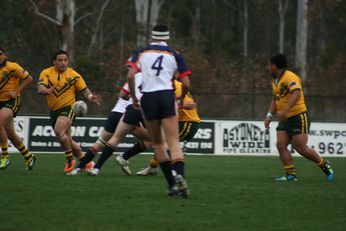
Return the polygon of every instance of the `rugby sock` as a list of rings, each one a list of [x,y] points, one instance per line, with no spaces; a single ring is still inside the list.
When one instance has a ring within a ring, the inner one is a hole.
[[[73,155],[72,150],[68,150],[66,151],[65,152],[65,157],[68,162],[72,162],[71,161],[73,157]]]
[[[146,150],[145,145],[141,140],[140,142],[135,144],[132,148],[128,149],[123,155],[123,157],[125,160],[129,160],[132,156],[136,155]]]
[[[8,143],[6,142],[7,143],[3,143],[1,144],[2,154],[2,159],[7,159],[9,158],[8,147]]]
[[[327,163],[322,157],[320,161],[318,164],[318,165],[320,168],[324,168],[326,165]]]
[[[116,148],[112,145],[108,143],[106,143],[106,145],[102,152],[102,153],[94,167],[95,168],[101,169],[101,168],[105,162],[113,153],[115,149]]]
[[[30,153],[26,147],[23,142],[16,147],[20,152],[26,161],[29,161],[32,157],[31,153]]]
[[[176,175],[180,175],[184,177],[184,160],[182,159],[176,159],[178,160],[174,160],[173,163],[173,170],[178,174]]]
[[[326,162],[322,157],[320,161],[318,164],[318,165],[321,169],[326,175],[330,175],[331,173],[330,168],[332,167],[328,168],[327,164],[327,160]]]
[[[285,167],[284,165],[284,170],[287,176],[288,175],[296,176],[295,168],[294,165],[286,165]]]
[[[160,163],[160,166],[163,173],[165,177],[168,184],[169,188],[172,188],[175,184],[175,179],[173,175],[172,174],[172,166],[171,161],[167,161]]]
[[[151,159],[150,163],[150,167],[153,168],[157,168],[159,164],[158,161],[154,160],[156,159]]]
[[[77,167],[78,168],[82,169],[85,168],[86,164],[88,164],[95,156],[97,152],[94,148],[90,147],[82,158],[81,158],[79,163]]]

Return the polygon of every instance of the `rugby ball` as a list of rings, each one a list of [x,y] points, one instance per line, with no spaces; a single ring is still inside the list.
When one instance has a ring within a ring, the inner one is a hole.
[[[76,116],[78,117],[82,117],[87,115],[87,105],[83,100],[79,100],[74,103],[74,111]]]

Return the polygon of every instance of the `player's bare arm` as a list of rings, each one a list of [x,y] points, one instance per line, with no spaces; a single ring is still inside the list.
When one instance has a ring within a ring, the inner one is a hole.
[[[94,92],[91,92],[89,88],[85,89],[82,93],[83,96],[90,101],[98,105],[99,107],[102,101],[102,97]]]
[[[19,96],[21,92],[22,92],[32,83],[33,79],[31,76],[28,76],[28,77],[24,79],[16,90],[14,91],[9,92],[7,95],[9,98],[15,98]]]
[[[38,94],[45,95],[49,95],[53,93],[53,92],[56,87],[57,86],[47,87],[47,86],[43,84],[39,84],[38,87]]]
[[[138,100],[136,96],[135,85],[135,75],[137,72],[134,68],[130,67],[129,66],[127,76],[130,92],[133,101],[133,105],[135,108],[139,108],[139,105]]]
[[[266,129],[268,129],[272,120],[273,116],[276,112],[276,105],[274,99],[273,99],[270,104],[268,112],[264,121],[264,125]]]
[[[182,84],[182,89],[181,91],[182,93],[180,97],[178,97],[179,101],[178,102],[179,107],[181,107],[183,104],[184,99],[186,95],[189,91],[190,87],[190,80],[188,76],[181,78],[180,80]]]
[[[283,110],[277,113],[277,118],[278,116],[279,121],[285,121],[287,118],[288,111],[296,104],[301,96],[301,90],[299,89],[297,89],[292,92],[292,95],[289,100],[287,104]]]

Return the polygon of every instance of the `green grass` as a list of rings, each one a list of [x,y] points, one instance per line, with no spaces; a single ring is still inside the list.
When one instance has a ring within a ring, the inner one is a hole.
[[[150,177],[125,176],[116,165],[112,157],[106,164],[98,177],[92,177],[82,174],[76,177],[69,177],[62,174],[64,163],[63,155],[52,155],[42,154],[38,156],[37,166],[33,172],[28,172],[24,169],[22,157],[12,154],[12,163],[9,168],[0,172],[0,188],[1,192],[0,213],[0,230],[22,231],[27,230],[82,230],[86,231],[111,230],[181,230],[314,230],[346,230],[346,159],[337,158],[331,159],[337,175],[334,182],[326,182],[322,173],[314,164],[302,158],[296,158],[295,162],[300,180],[296,182],[274,182],[273,177],[282,174],[281,165],[277,157],[231,157],[191,156],[187,157],[187,168],[188,182],[192,192],[191,199],[171,198],[166,195],[166,186],[162,175]],[[134,157],[130,165],[134,173],[149,161],[150,155]]]

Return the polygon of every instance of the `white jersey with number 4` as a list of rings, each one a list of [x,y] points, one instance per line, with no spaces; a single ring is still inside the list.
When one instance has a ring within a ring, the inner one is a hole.
[[[174,86],[173,81],[177,72],[180,74],[179,78],[185,77],[191,74],[187,67],[183,58],[179,53],[171,48],[164,42],[160,42],[158,43],[151,43],[149,46],[139,50],[130,58],[127,64],[142,73],[143,77],[142,88],[142,92],[153,92],[165,90],[173,90]]]

